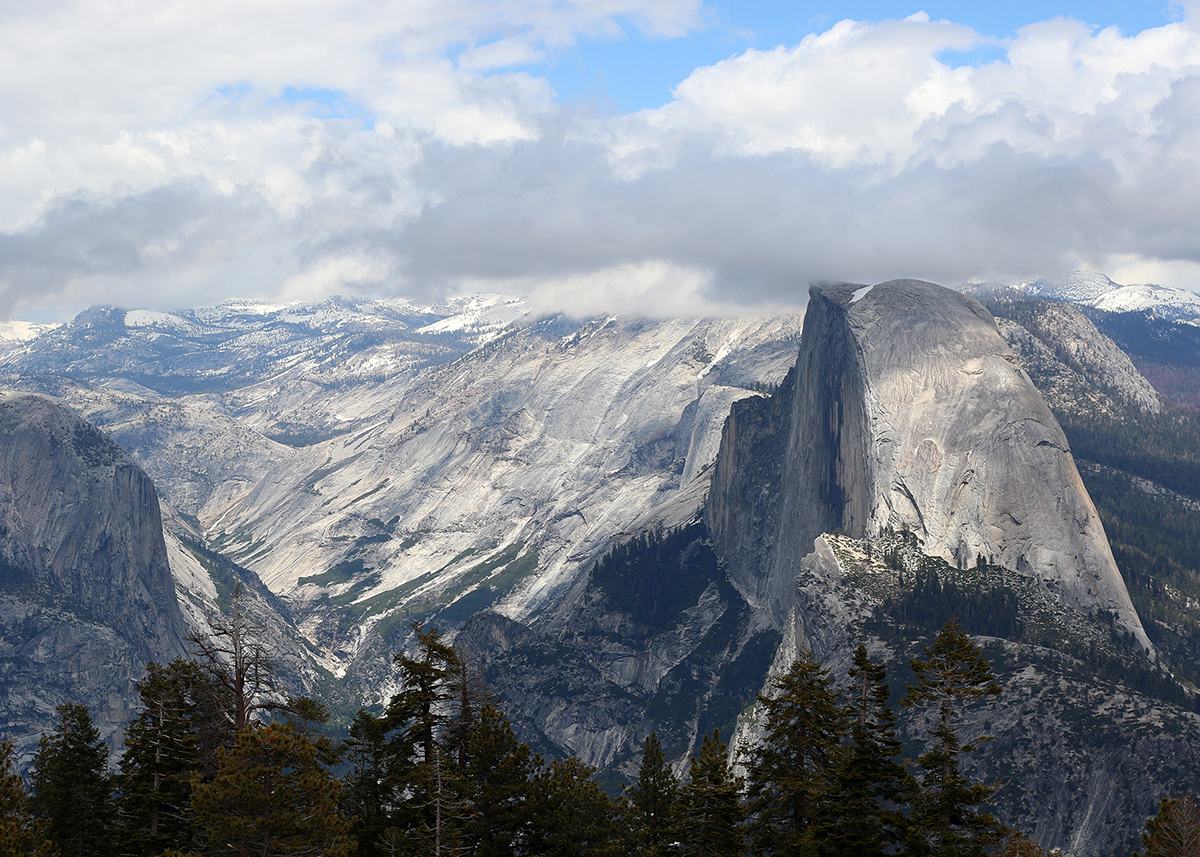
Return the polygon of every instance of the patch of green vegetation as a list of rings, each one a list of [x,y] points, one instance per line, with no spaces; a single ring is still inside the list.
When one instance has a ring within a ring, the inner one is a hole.
[[[1135,607],[1152,642],[1166,658],[1176,676],[1194,686],[1200,686],[1200,607],[1200,531],[1200,509],[1171,495],[1140,486],[1126,474],[1095,468],[1083,468],[1080,473],[1096,506]]]
[[[457,600],[445,607],[436,614],[439,623],[451,626],[461,624],[475,614],[490,607],[498,598],[497,592],[488,586],[480,586],[474,590],[463,595]]]
[[[361,559],[355,559],[341,562],[324,572],[314,575],[306,576],[299,578],[298,585],[313,584],[323,586],[333,586],[349,582],[355,577],[368,570]]]
[[[531,551],[510,563],[501,571],[489,580],[488,584],[501,595],[507,594],[519,581],[529,576],[537,571],[539,560],[539,553]]]
[[[362,593],[379,585],[381,578],[378,573],[372,573],[358,581],[349,589],[345,592],[328,598],[328,604],[340,607],[351,604],[359,598]]]
[[[378,594],[353,605],[352,610],[347,613],[349,620],[357,622],[368,616],[387,611],[402,604],[403,600],[419,588],[433,579],[442,571],[440,570],[428,572],[410,580],[393,589]]]
[[[391,479],[385,478],[381,483],[374,488],[358,496],[351,501],[350,505],[353,505],[369,497],[370,497],[386,488]]]
[[[355,543],[356,549],[369,544],[382,543],[390,541],[392,537],[387,533],[374,534],[376,535],[359,537]]]
[[[415,533],[402,540],[399,546],[400,550],[406,550],[417,544],[420,540],[420,534]]]
[[[593,584],[603,590],[614,608],[630,614],[635,622],[654,628],[662,627],[676,617],[680,611],[693,605],[710,582],[723,578],[715,552],[704,540],[707,532],[701,522],[667,532],[645,532],[614,548],[598,561],[591,574]]]
[[[217,593],[218,604],[224,609],[230,609],[233,604],[235,590],[239,582],[235,572],[230,566],[219,554],[187,541],[183,541],[184,546],[193,557],[205,568],[213,582]]]
[[[514,542],[504,549],[498,554],[470,568],[456,581],[455,585],[448,589],[440,600],[448,603],[452,601],[468,589],[481,582],[497,569],[506,566],[516,558],[524,545],[520,542]]]
[[[77,455],[92,467],[107,466],[113,464],[122,454],[120,447],[105,434],[87,422],[80,422],[75,425],[73,436],[73,447]]]
[[[253,531],[248,524],[243,524],[231,532],[222,533],[211,541],[212,551],[230,557],[241,564],[265,555],[268,551],[265,538],[255,540]]]

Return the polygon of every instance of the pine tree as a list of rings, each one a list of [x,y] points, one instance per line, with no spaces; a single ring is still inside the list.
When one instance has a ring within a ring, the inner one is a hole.
[[[646,739],[637,782],[626,791],[632,810],[632,833],[637,842],[638,853],[647,857],[659,857],[666,854],[675,836],[674,811],[679,792],[679,783],[673,772],[667,764],[657,734],[653,732]]]
[[[526,744],[518,741],[509,722],[495,705],[487,704],[481,709],[472,738],[469,763],[466,769],[466,776],[471,790],[472,814],[465,824],[466,840],[473,845],[477,857],[497,857],[518,853],[526,846],[535,803],[531,794],[532,780],[541,766],[541,761]]]
[[[55,733],[42,735],[32,768],[32,806],[35,813],[46,822],[48,838],[66,857],[106,857],[113,852],[113,832],[115,816],[111,779],[108,772],[108,751],[85,706],[69,703],[57,707],[59,720]]]
[[[886,681],[886,667],[870,660],[865,645],[860,644],[853,654],[853,667],[850,671],[853,716],[849,744],[838,770],[830,802],[830,820],[822,853],[836,857],[873,857],[894,853],[905,838],[906,820],[901,808],[911,799],[914,785],[906,768],[900,760],[902,745],[896,734],[894,713],[888,703],[890,691]]]
[[[1200,853],[1200,803],[1191,796],[1161,800],[1159,814],[1147,821],[1145,831],[1142,835],[1142,842],[1145,848],[1143,857],[1194,857]]]
[[[399,792],[407,778],[410,766],[407,753],[399,753],[388,743],[392,724],[385,718],[376,717],[366,710],[360,710],[349,727],[349,735],[342,748],[349,766],[342,794],[346,817],[352,818],[352,832],[358,844],[357,854],[361,857],[381,857],[389,853],[384,843],[385,838],[395,843],[400,833],[393,816]]]
[[[272,653],[263,640],[265,628],[252,620],[245,609],[240,584],[235,587],[232,613],[227,617],[211,615],[207,619],[211,633],[196,632],[188,637],[197,662],[210,678],[209,686],[213,694],[207,705],[225,712],[224,746],[232,745],[235,735],[264,712],[286,708],[275,681],[275,665]]]
[[[127,729],[117,782],[120,838],[125,852],[132,855],[156,855],[169,848],[185,849],[192,843],[196,832],[189,818],[192,775],[206,768],[206,757],[211,753],[215,763],[215,712],[205,707],[212,694],[207,678],[196,663],[178,658],[166,667],[150,662],[146,675],[137,685],[142,709]]]
[[[711,735],[703,738],[700,754],[691,758],[688,781],[681,790],[676,811],[677,825],[676,832],[680,847],[679,853],[685,857],[739,857],[745,852],[741,825],[746,815],[740,794],[740,783],[732,776],[727,763],[727,746],[720,738],[719,729]]]
[[[749,768],[749,811],[754,818],[753,843],[762,854],[795,857],[817,854],[826,834],[824,826],[830,815],[829,798],[842,757],[841,740],[847,729],[847,711],[838,698],[827,671],[817,663],[810,652],[803,651],[786,674],[773,679],[773,695],[758,697],[766,712],[764,741],[752,751]]]
[[[9,741],[1,741],[0,746],[0,857],[56,857],[57,851],[48,839],[45,825],[34,818],[30,811],[29,800],[22,778],[14,769],[14,747]]]
[[[533,779],[533,807],[529,853],[545,857],[619,857],[620,853],[616,813],[612,801],[593,779],[594,769],[573,757],[564,760],[554,760]]]
[[[995,857],[1047,857],[1047,852],[1033,839],[1017,831],[1011,831],[1003,840],[995,853]]]
[[[443,641],[438,627],[425,632],[420,622],[413,622],[413,628],[418,644],[418,656],[414,658],[402,653],[395,655],[394,660],[400,667],[403,687],[391,700],[387,717],[406,725],[410,745],[419,753],[418,762],[429,762],[433,757],[435,740],[441,725],[446,719],[445,704],[451,695],[450,684],[461,661],[453,647]]]
[[[390,800],[389,825],[414,832],[424,830],[440,831],[442,823],[436,815],[448,797],[444,790],[447,780],[456,778],[453,768],[448,766],[440,744],[449,718],[452,684],[461,660],[455,649],[444,641],[438,627],[426,631],[418,621],[412,625],[417,641],[416,657],[402,653],[395,656],[393,661],[400,667],[402,687],[391,699],[385,716],[388,736],[385,746],[391,758],[387,764],[397,776]]]
[[[319,762],[318,747],[289,724],[251,724],[238,733],[233,748],[221,751],[218,775],[210,782],[202,782],[198,776],[193,779],[193,805],[196,819],[210,850],[216,853],[253,854],[262,857],[346,857],[354,850],[349,821],[342,816],[338,808],[339,784]]]
[[[445,731],[446,752],[460,770],[468,768],[473,733],[476,727],[481,707],[491,699],[485,687],[482,677],[473,665],[467,653],[455,647],[456,662],[450,666],[448,671],[446,696],[451,713],[447,720]]]
[[[964,743],[959,736],[960,723],[955,721],[968,706],[984,698],[1001,692],[988,665],[977,646],[963,631],[957,620],[951,618],[926,651],[925,660],[909,659],[918,684],[909,687],[902,705],[922,707],[936,712],[936,727],[928,731],[935,741],[933,748],[919,758],[918,764],[924,773],[911,813],[910,848],[917,853],[927,853],[945,857],[982,857],[1004,836],[1005,828],[980,807],[994,796],[997,787],[968,781],[961,771],[958,757],[972,751],[991,738],[983,735]]]
[[[425,799],[423,819],[415,829],[410,831],[411,846],[417,849],[412,853],[427,857],[455,857],[466,852],[465,827],[471,815],[470,801],[465,797],[466,787],[452,763],[443,756],[440,745],[434,744],[432,759],[415,769],[418,776],[411,784]]]

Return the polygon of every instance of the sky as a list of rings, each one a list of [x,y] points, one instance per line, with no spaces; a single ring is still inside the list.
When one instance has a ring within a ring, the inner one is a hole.
[[[803,304],[811,280],[871,282],[911,276],[951,285],[974,281],[1016,282],[1076,269],[1100,270],[1121,283],[1153,282],[1200,290],[1200,1],[962,3],[878,0],[844,3],[653,0],[0,0],[0,317],[62,321],[94,303],[168,310],[238,298],[317,300],[336,294],[435,300],[450,290],[524,293],[545,311],[675,314],[766,311]]]

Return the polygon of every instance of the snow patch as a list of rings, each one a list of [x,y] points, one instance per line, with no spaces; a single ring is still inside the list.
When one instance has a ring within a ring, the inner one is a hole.
[[[850,303],[853,304],[863,299],[875,286],[871,285],[854,291]]]

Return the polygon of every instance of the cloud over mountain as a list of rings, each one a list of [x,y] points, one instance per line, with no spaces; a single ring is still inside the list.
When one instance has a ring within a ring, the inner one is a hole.
[[[915,15],[902,21],[841,22],[774,50],[751,49],[690,73],[663,107],[621,115],[557,101],[546,70],[569,44],[626,33],[677,39],[705,24],[705,10],[694,2],[323,3],[80,3],[9,4],[0,34],[0,160],[0,312],[66,312],[95,301],[171,307],[241,295],[310,298],[337,291],[427,294],[455,287],[521,289],[547,306],[681,311],[801,301],[809,279],[879,280],[904,275],[943,281],[1026,276],[1087,265],[1120,279],[1200,286],[1200,171],[1200,34],[1191,18],[1128,36],[1064,18],[1031,24],[999,44],[961,24]]]

